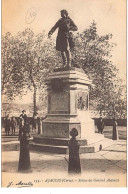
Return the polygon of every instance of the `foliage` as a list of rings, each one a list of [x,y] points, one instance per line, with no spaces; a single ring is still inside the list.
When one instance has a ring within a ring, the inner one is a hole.
[[[47,40],[45,33],[43,32],[37,35],[35,35],[33,31],[30,29],[26,29],[22,32],[18,32],[16,36],[13,36],[9,33],[2,37],[2,86],[3,92],[9,99],[13,99],[16,96],[20,94],[22,95],[24,89],[27,90],[34,90],[34,95],[33,99],[34,105],[34,111],[36,111],[36,93],[37,89],[43,90],[40,88],[44,87],[44,81],[50,71],[55,67],[58,57],[55,53],[55,51],[53,47],[54,46],[51,40]]]
[[[81,67],[92,81],[92,86],[90,90],[90,104],[93,108],[94,109],[98,110],[101,116],[105,115],[111,117],[109,116],[115,117],[115,114],[119,116],[120,115],[115,113],[117,112],[119,113],[119,111],[122,105],[125,104],[125,99],[123,99],[121,94],[124,87],[121,86],[121,81],[119,77],[118,69],[113,65],[111,61],[113,47],[117,45],[111,41],[112,37],[112,34],[108,34],[101,36],[97,34],[97,30],[96,23],[95,24],[94,20],[89,29],[84,30],[82,33],[78,33],[75,39],[76,43],[76,46],[74,51],[73,52],[73,64]]]

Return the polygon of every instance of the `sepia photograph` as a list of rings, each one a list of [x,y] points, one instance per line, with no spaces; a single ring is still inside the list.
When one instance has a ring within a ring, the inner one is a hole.
[[[126,41],[127,0],[23,0],[1,0],[1,94],[1,188],[8,188],[75,188],[102,187],[127,188],[127,80]]]

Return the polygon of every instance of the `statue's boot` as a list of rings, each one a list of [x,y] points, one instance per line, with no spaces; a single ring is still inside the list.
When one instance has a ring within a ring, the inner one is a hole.
[[[71,59],[67,61],[67,65],[70,69],[71,68]]]
[[[71,62],[72,60],[71,53],[68,49],[66,52],[67,62],[67,67],[70,68],[71,68]]]
[[[67,59],[63,60],[63,66],[66,67],[67,65],[67,60],[65,60]]]
[[[62,59],[63,61],[63,65],[64,67],[67,66],[67,58],[65,52],[61,52]]]

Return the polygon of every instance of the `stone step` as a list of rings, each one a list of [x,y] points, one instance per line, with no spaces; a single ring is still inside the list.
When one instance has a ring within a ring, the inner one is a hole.
[[[68,146],[59,146],[51,145],[39,144],[34,142],[30,142],[30,150],[33,150],[43,152],[55,153],[60,154],[67,154],[69,153],[68,148]],[[93,146],[80,146],[80,150],[79,152],[80,154],[87,153],[94,153],[95,150]]]
[[[69,140],[70,139],[62,138],[54,138],[44,137],[40,135],[35,135],[37,136],[33,136],[33,140],[35,143],[48,145],[63,146],[68,146]],[[77,139],[80,144],[80,146],[84,146],[87,145],[87,140],[85,139]]]
[[[12,141],[14,142],[10,142],[2,143],[1,149],[3,150],[1,151],[17,151],[21,148],[20,147],[19,141]]]

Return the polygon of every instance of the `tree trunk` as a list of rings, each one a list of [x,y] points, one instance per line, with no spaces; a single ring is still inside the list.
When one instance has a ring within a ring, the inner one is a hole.
[[[34,85],[34,89],[33,98],[34,112],[34,114],[35,114],[37,110],[36,103],[36,89],[37,91],[36,85]]]
[[[34,88],[33,99],[34,113],[33,115],[35,115],[37,110],[36,103],[36,94],[37,88],[34,80],[32,74],[32,70],[30,70],[30,79]]]
[[[115,108],[115,103],[113,101],[113,131],[112,138],[113,140],[117,140],[118,138],[118,133],[117,128],[116,117],[115,119],[116,115]]]

